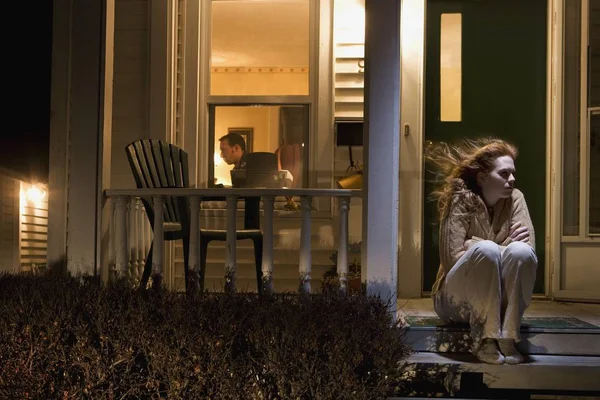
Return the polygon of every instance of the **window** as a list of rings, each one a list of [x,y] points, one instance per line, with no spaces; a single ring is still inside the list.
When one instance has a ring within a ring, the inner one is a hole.
[[[589,130],[590,136],[589,155],[590,159],[589,170],[590,175],[589,179],[590,183],[589,192],[589,233],[597,235],[600,234],[600,106],[590,110],[590,126]]]
[[[564,236],[579,236],[580,170],[580,117],[581,107],[580,94],[581,76],[580,72],[581,62],[581,2],[577,0],[565,0],[564,24],[565,28],[564,43],[563,85],[564,89],[563,116],[564,120],[563,131],[564,138],[563,143],[563,215],[562,228]]]
[[[230,172],[233,166],[226,163],[221,157],[219,147],[219,139],[231,131],[239,132],[246,141],[246,147],[253,152],[274,152],[278,150],[281,169],[287,170],[292,174],[294,181],[293,187],[306,187],[307,167],[305,147],[307,148],[309,128],[309,105],[222,105],[224,106],[210,106],[211,134],[213,154],[211,154],[213,161],[210,179],[216,184],[231,185]]]
[[[462,85],[462,14],[458,13],[446,13],[441,15],[440,59],[440,120],[450,122],[461,122]]]
[[[584,237],[590,235],[600,235],[600,24],[596,23],[600,17],[600,0],[590,0],[583,2],[576,0],[566,0],[564,18],[565,33],[563,46],[564,56],[563,149],[563,235]]]
[[[210,94],[235,96],[309,95],[309,0],[271,0],[259,1],[237,0],[214,0],[212,4],[211,19],[211,45]]]
[[[589,5],[588,30],[589,49],[588,72],[589,80],[588,84],[589,90],[588,110],[589,118],[588,144],[589,150],[589,222],[589,234],[600,235],[600,22],[600,0],[590,0]]]

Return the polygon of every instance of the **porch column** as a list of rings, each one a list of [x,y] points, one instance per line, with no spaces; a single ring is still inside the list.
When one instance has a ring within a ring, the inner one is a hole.
[[[105,140],[105,132],[110,132],[110,126],[105,126],[105,122],[110,120],[105,107],[110,104],[112,94],[104,82],[112,82],[112,37],[114,0],[104,1],[80,2],[56,0],[54,4],[53,30],[52,83],[50,144],[48,247],[48,261],[51,268],[76,274],[95,274],[101,259],[107,265],[108,233],[107,226],[101,224],[103,199],[101,190],[107,186],[109,177],[110,153],[102,151],[105,146],[110,146],[110,140]],[[100,240],[104,240],[104,247],[100,246]],[[110,217],[104,212],[105,219]]]
[[[367,294],[380,296],[384,301],[390,301],[391,311],[395,317],[396,309],[397,281],[398,233],[399,175],[399,132],[400,110],[400,0],[365,0],[366,25],[365,40],[365,85],[364,158],[363,227],[362,278],[367,283]]]

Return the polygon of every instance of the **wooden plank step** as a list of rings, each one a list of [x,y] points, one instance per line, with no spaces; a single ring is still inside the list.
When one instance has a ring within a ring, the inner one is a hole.
[[[445,371],[443,379],[449,381],[456,390],[460,390],[460,380],[462,373],[481,374],[482,384],[491,389],[505,389],[516,390],[574,392],[600,392],[600,357],[592,356],[569,356],[535,355],[527,356],[524,363],[517,365],[495,365],[483,363],[470,354],[449,354],[418,352],[413,354],[408,358],[404,367],[408,371],[429,368],[441,369]]]
[[[583,355],[600,356],[600,327],[572,317],[525,317],[521,329],[522,340],[516,345],[523,354],[566,355]],[[468,325],[451,324],[443,325],[436,317],[405,317],[408,326],[406,336],[408,341],[416,351],[447,353],[470,353],[472,344]]]
[[[523,354],[552,355],[583,355],[600,356],[600,330],[582,329],[578,330],[562,329],[532,329],[528,330],[522,330],[521,335],[522,339],[517,345],[518,350]],[[415,351],[447,353],[466,353],[470,352],[472,344],[469,331],[437,331],[408,329],[405,337]]]

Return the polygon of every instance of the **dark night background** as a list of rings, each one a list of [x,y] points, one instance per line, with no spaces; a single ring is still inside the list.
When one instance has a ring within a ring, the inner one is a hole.
[[[4,81],[3,89],[8,91],[4,93],[3,102],[4,109],[0,139],[0,166],[33,181],[48,182],[48,158],[49,146],[52,26],[52,0],[41,0],[26,8],[22,2],[5,2],[3,15],[15,19],[12,24],[4,25],[3,45],[4,55],[3,59]],[[23,13],[26,13],[26,18],[15,18]]]

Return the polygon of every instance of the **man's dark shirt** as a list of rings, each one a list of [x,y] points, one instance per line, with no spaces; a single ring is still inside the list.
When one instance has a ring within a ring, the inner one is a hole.
[[[235,164],[233,169],[245,169],[247,168],[247,164],[246,159],[247,152],[244,152],[240,158],[239,167],[236,165]]]

